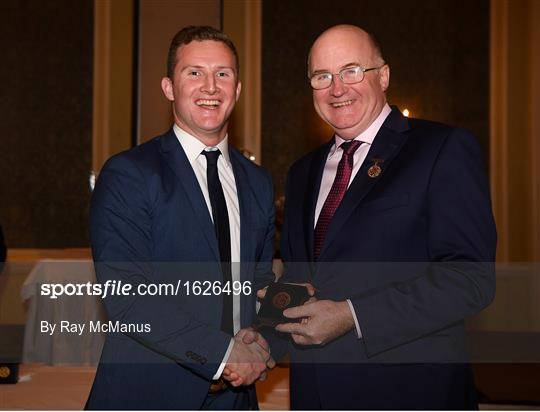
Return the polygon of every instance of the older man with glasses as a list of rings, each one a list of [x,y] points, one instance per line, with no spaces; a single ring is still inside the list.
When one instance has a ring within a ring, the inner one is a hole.
[[[291,370],[291,409],[477,409],[472,372],[466,358],[464,319],[477,313],[490,303],[494,296],[495,282],[492,264],[495,258],[496,234],[490,203],[488,184],[481,161],[481,151],[474,137],[467,131],[428,121],[404,117],[397,108],[388,106],[385,94],[390,82],[390,70],[374,37],[356,26],[340,25],[328,29],[317,38],[311,49],[308,61],[308,76],[313,92],[313,102],[318,115],[333,128],[334,134],[328,142],[295,163],[289,171],[286,190],[285,221],[282,236],[281,252],[286,264],[283,282],[312,283],[316,296],[302,306],[287,309],[284,313],[292,322],[279,324],[275,329],[288,335],[295,344],[290,348]],[[279,344],[272,341],[272,353],[278,355]]]

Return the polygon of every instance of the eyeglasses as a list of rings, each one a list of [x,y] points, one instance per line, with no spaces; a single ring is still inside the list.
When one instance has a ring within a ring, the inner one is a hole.
[[[364,69],[358,66],[353,66],[347,67],[341,70],[337,73],[323,72],[315,74],[309,77],[310,83],[312,88],[316,90],[325,89],[331,86],[333,80],[335,75],[339,75],[339,77],[344,84],[353,84],[361,82],[364,78],[364,73],[369,71],[376,70],[382,68],[384,64],[382,66]]]

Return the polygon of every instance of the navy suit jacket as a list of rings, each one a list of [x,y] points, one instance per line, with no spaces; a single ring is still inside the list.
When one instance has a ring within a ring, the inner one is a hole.
[[[92,199],[91,212],[91,243],[98,281],[102,283],[114,280],[134,285],[145,284],[183,284],[187,281],[221,281],[218,244],[210,214],[192,168],[174,133],[172,129],[165,134],[110,159],[100,173]],[[210,382],[226,352],[231,336],[221,331],[222,295],[211,292],[207,296],[188,294],[182,285],[178,294],[171,296],[150,296],[138,294],[104,299],[109,319],[127,324],[148,325],[152,330],[108,333],[95,380],[87,405],[88,409],[199,409],[207,394]],[[241,282],[250,282],[252,294],[241,294],[241,327],[251,326],[255,312],[256,290],[274,279],[271,270],[274,226],[273,188],[269,174],[230,147],[230,157],[235,177],[239,202],[241,226]]]
[[[487,182],[482,165],[480,149],[474,137],[466,131],[431,122],[403,117],[394,107],[376,136],[367,156],[330,223],[318,262],[313,262],[314,215],[323,170],[333,140],[296,162],[289,171],[286,192],[285,215],[281,252],[286,265],[283,281],[313,283],[320,299],[351,300],[357,316],[363,339],[353,330],[322,347],[293,347],[291,353],[291,397],[294,407],[313,407],[317,405],[296,402],[308,386],[315,388],[324,408],[410,408],[468,407],[468,403],[421,403],[431,395],[416,393],[406,386],[406,381],[427,384],[423,391],[430,393],[429,384],[448,372],[441,368],[426,373],[411,369],[413,364],[467,361],[463,319],[478,312],[492,301],[495,289],[493,263],[495,257],[496,235]],[[383,171],[377,177],[369,177],[368,170],[377,162]],[[441,378],[448,390],[433,396],[448,399],[451,383]],[[311,368],[308,373],[302,372],[302,366],[310,363],[320,365],[318,373]],[[330,364],[339,365],[331,372],[320,368]],[[396,366],[400,372],[389,373],[388,365]],[[378,364],[385,364],[387,368],[380,372]],[[343,381],[341,372],[351,375]],[[412,396],[410,404],[404,401]]]

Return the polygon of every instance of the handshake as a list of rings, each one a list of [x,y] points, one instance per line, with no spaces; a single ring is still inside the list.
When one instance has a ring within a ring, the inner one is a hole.
[[[224,370],[222,374],[222,378],[228,381],[232,386],[249,385],[253,383],[258,379],[263,380],[266,378],[266,372],[274,367],[276,363],[270,354],[270,349],[266,340],[256,331],[250,328],[240,330],[235,336],[233,348],[230,354]]]
[[[276,363],[270,353],[269,344],[262,335],[252,328],[247,328],[239,331],[234,338],[234,345],[221,377],[233,386],[248,385],[254,383],[257,379],[264,380],[267,372],[274,367]],[[310,284],[303,284],[297,286],[305,286],[307,295],[314,297],[315,291]],[[267,294],[267,288],[257,291],[257,296],[260,300],[264,300]],[[260,316],[264,311],[262,306],[258,315]],[[272,299],[272,291],[270,293],[270,299]],[[300,304],[303,302],[298,302],[295,304]]]
[[[310,284],[305,283],[300,285],[306,287],[309,298],[305,303],[283,310],[283,323],[276,324],[275,329],[280,332],[289,334],[296,345],[322,346],[355,328],[355,322],[352,309],[347,301],[318,300],[315,296],[315,288]],[[248,385],[254,383],[257,379],[264,380],[267,372],[275,366],[275,362],[270,353],[269,345],[262,335],[250,327],[238,332],[234,339],[234,346],[221,376],[233,386]],[[265,299],[267,288],[257,291],[258,299]]]

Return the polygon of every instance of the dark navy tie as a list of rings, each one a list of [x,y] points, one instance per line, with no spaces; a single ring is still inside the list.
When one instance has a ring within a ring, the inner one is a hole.
[[[227,282],[231,282],[228,289],[232,291],[231,251],[230,226],[227,207],[223,190],[219,177],[217,161],[221,153],[219,150],[209,151],[205,150],[201,153],[207,158],[207,179],[209,196],[210,200],[215,231],[218,242],[223,278],[223,288]],[[226,332],[232,335],[234,330],[233,323],[233,299],[232,294],[223,293],[223,307],[221,329]]]

